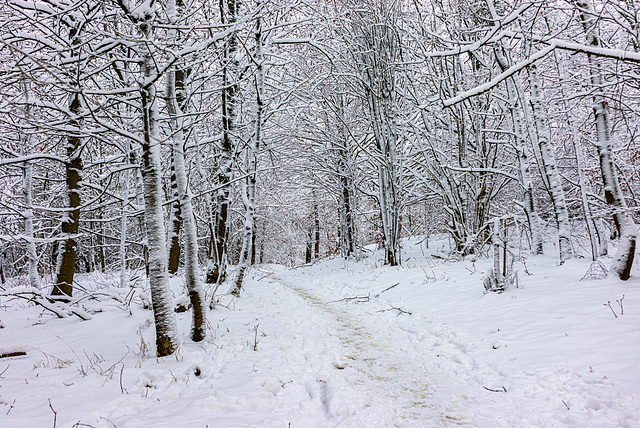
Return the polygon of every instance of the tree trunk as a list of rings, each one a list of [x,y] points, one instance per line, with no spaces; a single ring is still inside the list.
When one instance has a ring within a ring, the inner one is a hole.
[[[23,213],[25,224],[25,235],[27,239],[26,249],[27,251],[29,282],[32,288],[40,289],[40,279],[38,271],[38,263],[35,243],[33,240],[34,236],[32,192],[33,166],[32,162],[25,162],[23,169],[23,200],[25,208]]]
[[[5,271],[4,269],[6,257],[6,246],[4,243],[0,243],[0,284],[4,285],[6,282]]]
[[[314,240],[313,238],[314,247],[313,258],[316,259],[320,258],[320,245],[321,235],[319,213],[319,207],[318,207],[316,194],[317,193],[313,192],[314,204],[313,203],[314,226]]]
[[[172,149],[171,156],[171,196],[175,199],[170,208],[170,212],[168,224],[168,233],[167,237],[168,247],[168,270],[171,275],[175,274],[179,267],[181,249],[180,244],[180,235],[183,219],[176,175],[175,156],[176,151]]]
[[[143,126],[142,157],[141,169],[143,180],[145,208],[145,219],[148,242],[149,256],[149,279],[155,323],[157,356],[163,356],[170,355],[176,350],[178,343],[177,327],[173,310],[173,301],[170,288],[167,265],[166,238],[162,206],[162,197],[163,193],[161,179],[160,142],[158,136],[158,123],[156,101],[156,92],[154,82],[156,77],[155,62],[149,49],[153,45],[150,39],[149,21],[140,24],[142,36],[147,43],[141,43],[140,50],[143,84],[140,89]]]
[[[401,62],[401,50],[397,39],[396,10],[384,2],[365,8],[353,12],[351,37],[356,45],[355,61],[357,61],[363,89],[377,151],[373,156],[377,164],[378,176],[378,199],[380,210],[385,252],[385,263],[394,266],[401,263],[400,240],[400,218],[399,213],[401,186],[400,156],[398,156],[398,130],[396,122],[396,64]]]
[[[127,271],[126,249],[127,229],[127,211],[129,203],[129,168],[124,171],[122,198],[122,210],[121,229],[119,250],[120,266],[120,287],[124,288],[128,286]],[[131,155],[130,143],[127,141],[125,145],[124,155],[125,159],[125,165],[130,166],[130,153]]]
[[[230,202],[230,190],[229,185],[233,177],[233,160],[235,144],[235,137],[236,107],[239,90],[237,79],[238,60],[236,59],[237,51],[237,34],[234,30],[229,36],[225,49],[223,73],[222,107],[222,125],[223,137],[217,176],[218,185],[222,186],[218,191],[216,197],[216,209],[214,215],[213,235],[215,243],[212,247],[213,253],[207,268],[207,283],[222,283],[226,277],[227,255],[227,242],[229,234],[229,227],[228,223]],[[239,0],[220,0],[221,19],[223,23],[232,26],[236,24]]]
[[[603,181],[606,202],[612,209],[614,222],[619,233],[618,248],[610,269],[617,274],[621,280],[627,280],[630,276],[635,254],[637,234],[637,227],[628,210],[617,176],[610,133],[609,112],[603,90],[604,81],[602,75],[602,65],[599,57],[588,54],[591,82],[596,91],[593,100],[593,108],[597,138],[596,147],[598,152]],[[593,10],[589,0],[576,0],[575,4],[579,12],[588,45],[595,47],[600,47],[599,36],[597,30],[596,14]]]
[[[142,169],[138,167],[135,171],[136,204],[138,209],[142,211],[142,215],[138,218],[141,236],[142,238],[142,256],[145,269],[145,273],[148,278],[149,274],[149,253],[148,240],[146,226],[146,211],[144,195],[144,187],[142,173]],[[131,151],[132,155],[131,163],[138,164],[140,163],[135,151]]]
[[[59,242],[58,258],[52,295],[72,296],[76,259],[77,246],[76,237],[79,227],[81,197],[81,175],[83,168],[82,159],[80,155],[81,147],[81,139],[78,134],[71,133],[67,138],[66,186],[67,190],[67,206],[68,212],[64,214],[61,227],[63,240]],[[73,116],[71,120],[71,128],[77,132],[79,128],[78,116],[81,110],[81,103],[79,94],[72,94],[70,102],[70,112]]]
[[[234,294],[239,294],[249,262],[253,238],[253,232],[255,225],[255,218],[257,159],[257,153],[260,147],[262,140],[262,127],[264,104],[264,64],[261,15],[256,16],[256,23],[254,31],[255,41],[255,53],[256,75],[255,79],[256,95],[256,99],[254,123],[254,134],[247,148],[247,177],[244,188],[243,200],[245,205],[245,215],[243,240],[235,283],[235,287]],[[261,0],[257,0],[256,7],[259,11],[261,7]]]
[[[187,185],[187,181],[185,161],[185,148],[184,133],[180,123],[182,112],[181,106],[183,99],[177,92],[177,88],[184,88],[185,75],[174,66],[167,73],[166,82],[166,98],[172,133],[173,147],[173,169],[175,174],[176,192],[183,217],[185,241],[185,283],[192,307],[192,320],[191,339],[196,342],[204,340],[206,333],[206,306],[199,273],[197,231],[197,227],[190,194]],[[176,17],[181,15],[176,10],[176,5],[173,1],[169,0],[167,4],[167,11],[170,20],[175,23]],[[170,37],[175,37],[175,30],[171,30]]]
[[[517,91],[517,85],[514,81],[515,77],[507,80],[507,90],[509,101],[508,106],[512,121],[512,126],[516,141],[515,147],[518,163],[518,177],[523,190],[523,209],[525,213],[531,234],[531,246],[534,254],[543,254],[543,244],[540,221],[536,208],[531,179],[529,163],[526,146],[526,142],[521,119],[520,113],[517,108],[519,99]],[[495,51],[497,60],[503,72],[510,66],[501,45]]]
[[[562,96],[564,107],[567,113],[567,120],[571,131],[572,141],[575,153],[578,176],[578,182],[580,190],[581,200],[591,247],[592,259],[595,262],[599,256],[599,245],[598,235],[588,199],[588,193],[592,192],[586,178],[584,170],[584,156],[583,149],[580,143],[576,121],[566,96],[564,88],[567,83],[566,75],[565,71],[563,53],[555,51],[560,87],[560,92]]]
[[[535,123],[538,146],[540,150],[540,159],[542,163],[541,168],[544,172],[549,186],[548,190],[552,201],[558,232],[559,254],[561,264],[572,257],[571,236],[571,230],[565,196],[557,169],[555,156],[552,149],[550,139],[550,134],[546,117],[546,113],[542,106],[542,97],[536,64],[532,64],[529,68],[530,87],[531,95],[530,101]]]

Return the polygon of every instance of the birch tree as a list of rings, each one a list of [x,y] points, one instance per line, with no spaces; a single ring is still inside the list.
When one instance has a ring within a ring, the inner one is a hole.
[[[181,60],[178,65],[174,65],[167,71],[166,82],[166,101],[171,127],[173,171],[175,178],[177,196],[183,218],[185,239],[185,282],[191,303],[193,314],[191,337],[193,341],[202,341],[206,335],[206,308],[199,270],[198,254],[197,229],[190,193],[188,187],[185,160],[186,139],[180,122],[185,120],[183,115],[184,95],[180,90],[184,90],[185,78],[184,64]],[[170,24],[177,26],[184,13],[184,5],[181,1],[167,0],[167,14]],[[175,49],[178,36],[176,28],[168,31],[169,47]]]
[[[262,141],[265,101],[264,86],[265,76],[263,46],[262,15],[262,1],[256,0],[257,15],[254,29],[255,51],[253,61],[256,67],[255,76],[255,88],[254,129],[245,153],[246,174],[248,175],[243,185],[243,202],[245,206],[244,229],[241,252],[236,275],[234,293],[239,294],[247,268],[250,262],[255,224],[257,164],[257,154]]]
[[[216,181],[219,187],[216,196],[215,212],[213,217],[212,252],[207,268],[207,283],[219,283],[225,281],[227,264],[227,241],[229,236],[230,184],[233,178],[234,157],[236,152],[236,123],[237,107],[240,88],[238,82],[239,77],[238,24],[238,18],[241,5],[241,0],[220,0],[220,7],[221,22],[231,27],[231,33],[226,37],[222,73],[222,141],[216,176]]]
[[[534,121],[537,140],[535,143],[539,148],[540,155],[539,162],[541,162],[540,169],[544,173],[553,205],[556,222],[558,229],[559,256],[561,264],[572,257],[571,234],[568,211],[564,191],[562,187],[557,169],[555,156],[552,150],[547,115],[542,105],[542,95],[538,73],[537,66],[533,64],[528,67],[529,75],[531,96],[530,100]]]
[[[399,4],[382,0],[373,0],[356,4],[351,13],[350,25],[355,37],[352,52],[359,75],[364,101],[367,107],[375,146],[375,156],[378,172],[378,197],[384,241],[385,263],[394,266],[401,263],[400,237],[400,210],[402,186],[401,153],[401,144],[397,121],[397,81],[396,68],[401,59],[400,39],[397,29]]]
[[[156,2],[134,6],[119,0],[120,7],[137,32],[138,40],[136,47],[136,52],[139,58],[141,72],[139,78],[140,114],[143,127],[140,142],[142,150],[141,169],[143,180],[145,211],[145,220],[149,251],[149,279],[155,322],[157,356],[164,356],[172,354],[178,346],[177,327],[173,311],[172,297],[169,287],[166,246],[166,237],[162,204],[162,195],[159,130],[156,82],[162,76],[157,66],[159,58],[154,57],[156,43],[155,36]]]
[[[595,90],[593,98],[593,111],[597,141],[596,146],[598,153],[604,186],[605,200],[612,209],[614,222],[619,233],[618,248],[610,269],[623,280],[627,280],[630,276],[635,254],[637,235],[637,227],[627,208],[627,204],[621,189],[617,175],[609,119],[609,111],[604,90],[605,83],[602,77],[602,61],[598,56],[588,53],[589,71],[592,84]],[[578,13],[585,33],[587,45],[594,48],[601,46],[596,15],[588,0],[576,0],[574,3]]]

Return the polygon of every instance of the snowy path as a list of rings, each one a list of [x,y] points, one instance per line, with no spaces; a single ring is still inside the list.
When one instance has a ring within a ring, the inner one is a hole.
[[[469,371],[478,367],[464,356],[464,346],[443,332],[417,331],[409,324],[402,327],[395,321],[400,317],[410,317],[395,310],[378,309],[384,305],[377,304],[371,310],[371,302],[357,304],[333,301],[318,297],[312,290],[320,281],[313,281],[306,287],[299,283],[295,285],[277,276],[269,280],[269,287],[282,286],[282,292],[293,291],[301,302],[288,302],[296,307],[295,313],[306,314],[304,322],[296,319],[297,329],[313,331],[312,339],[320,353],[330,349],[329,355],[307,356],[308,361],[328,356],[335,370],[327,378],[321,380],[327,414],[334,418],[337,426],[477,426],[483,418],[476,414],[472,419],[466,410],[469,398],[465,392]],[[427,343],[434,346],[426,353],[424,340],[428,335],[433,338]],[[331,391],[340,391],[340,397],[333,397]],[[445,356],[456,355],[449,362]]]
[[[383,412],[387,411],[396,424],[401,421],[405,423],[423,421],[426,413],[434,413],[429,405],[430,391],[430,380],[420,353],[416,350],[408,335],[398,334],[393,342],[389,341],[390,333],[368,326],[362,315],[339,304],[325,302],[301,286],[289,285],[281,281],[287,287],[292,290],[307,304],[318,313],[323,325],[317,327],[323,330],[323,339],[332,342],[338,341],[340,346],[336,351],[334,366],[338,370],[344,371],[339,375],[361,396],[367,396],[372,402],[366,403],[365,407],[375,408]],[[380,422],[380,415],[375,415],[372,421]]]

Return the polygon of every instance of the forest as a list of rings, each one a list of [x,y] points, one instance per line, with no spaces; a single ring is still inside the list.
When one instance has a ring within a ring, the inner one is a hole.
[[[178,354],[183,342],[175,311],[190,312],[189,341],[214,344],[218,306],[242,301],[247,282],[262,276],[265,266],[311,269],[325,260],[372,264],[372,253],[378,257],[372,269],[402,269],[416,264],[416,248],[433,249],[432,240],[447,249],[431,257],[451,263],[485,264],[478,288],[491,295],[520,287],[528,261],[553,275],[568,266],[581,270],[576,279],[604,279],[622,291],[634,278],[640,181],[640,3],[633,0],[517,0],[5,0],[0,7],[0,299],[32,307],[55,319],[89,320],[96,316],[86,302],[109,297],[128,307],[135,301],[153,312],[151,353],[159,358]],[[97,276],[109,284],[100,291],[86,281]],[[361,303],[365,296],[332,296]],[[398,315],[410,316],[408,310],[391,305]]]

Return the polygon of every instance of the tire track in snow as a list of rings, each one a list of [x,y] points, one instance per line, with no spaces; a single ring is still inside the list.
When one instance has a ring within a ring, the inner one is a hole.
[[[411,333],[398,327],[390,325],[382,331],[367,325],[361,314],[324,301],[302,286],[293,285],[278,277],[272,277],[273,280],[293,292],[307,304],[321,313],[327,321],[327,334],[338,339],[342,347],[343,360],[334,364],[337,370],[345,370],[339,375],[360,393],[372,400],[367,406],[383,406],[388,409],[394,426],[432,426],[475,426],[468,418],[462,415],[459,406],[449,411],[435,404],[433,398],[435,387],[434,380],[429,374],[421,354],[413,342]]]

